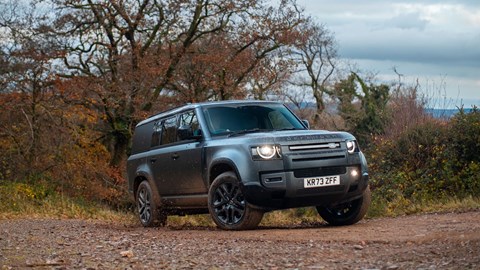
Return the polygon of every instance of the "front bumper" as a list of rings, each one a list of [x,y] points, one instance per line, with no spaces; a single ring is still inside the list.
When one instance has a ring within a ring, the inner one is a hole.
[[[363,192],[367,188],[369,179],[367,171],[362,173],[361,166],[350,166],[344,167],[329,168],[323,175],[310,175],[306,172],[291,171],[277,172],[261,173],[259,181],[248,182],[244,184],[244,192],[247,202],[260,208],[267,210],[283,209],[295,207],[330,205],[352,200],[362,196]],[[340,175],[340,185],[310,188],[304,188],[304,178],[316,176],[325,176],[328,175]],[[354,169],[359,173],[356,177],[353,173]]]

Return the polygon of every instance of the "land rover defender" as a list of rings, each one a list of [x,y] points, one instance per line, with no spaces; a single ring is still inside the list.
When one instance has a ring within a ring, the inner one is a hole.
[[[300,119],[283,103],[264,101],[221,101],[190,104],[157,114],[139,123],[134,132],[131,154],[127,161],[128,187],[136,203],[138,216],[143,226],[154,226],[166,224],[167,215],[209,213],[217,226],[223,229],[238,230],[255,228],[260,222],[265,212],[281,209],[314,206],[322,218],[331,225],[347,225],[356,223],[363,218],[370,204],[370,192],[368,182],[367,162],[354,137],[349,133],[318,130],[310,130],[307,122]]]

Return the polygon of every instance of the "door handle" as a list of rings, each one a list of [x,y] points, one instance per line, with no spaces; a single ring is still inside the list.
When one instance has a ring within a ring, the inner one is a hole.
[[[157,159],[155,158],[151,158],[150,161],[152,164],[155,163]]]
[[[175,153],[170,157],[174,160],[175,160],[179,158],[179,155],[176,153]]]

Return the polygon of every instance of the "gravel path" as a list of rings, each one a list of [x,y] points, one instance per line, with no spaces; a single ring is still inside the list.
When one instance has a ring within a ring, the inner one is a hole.
[[[78,220],[0,220],[0,269],[222,269],[480,269],[480,211],[473,212],[418,215],[395,218],[369,219],[353,226],[341,227],[332,227],[320,224],[297,228],[282,227],[276,228],[260,227],[256,230],[235,232],[223,231],[213,228],[177,228],[171,227],[150,229]]]

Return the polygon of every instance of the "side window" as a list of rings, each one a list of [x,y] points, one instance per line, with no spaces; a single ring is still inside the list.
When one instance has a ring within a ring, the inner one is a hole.
[[[176,117],[172,117],[164,120],[162,126],[161,145],[169,144],[172,143],[176,142],[176,129],[177,131],[176,124]]]
[[[196,114],[192,111],[188,111],[179,115],[179,122],[178,127],[180,128],[191,127],[191,129],[193,133],[193,135],[200,135],[200,129],[198,120]]]
[[[199,128],[198,120],[196,114],[193,112],[195,111],[189,111],[184,113],[179,116],[179,127],[186,126],[191,126],[193,131],[198,130]]]
[[[194,135],[200,135],[200,129],[197,117],[193,110],[183,113],[178,116],[178,126],[177,123],[177,117],[174,116],[169,118],[156,121],[153,126],[153,130],[151,142],[151,147],[155,147],[168,144],[174,143],[180,141],[180,139],[177,133],[178,127],[191,126]]]
[[[162,129],[162,125],[161,120],[159,120],[155,122],[154,123],[152,136],[151,143],[151,147],[155,147],[160,145],[161,139]]]

